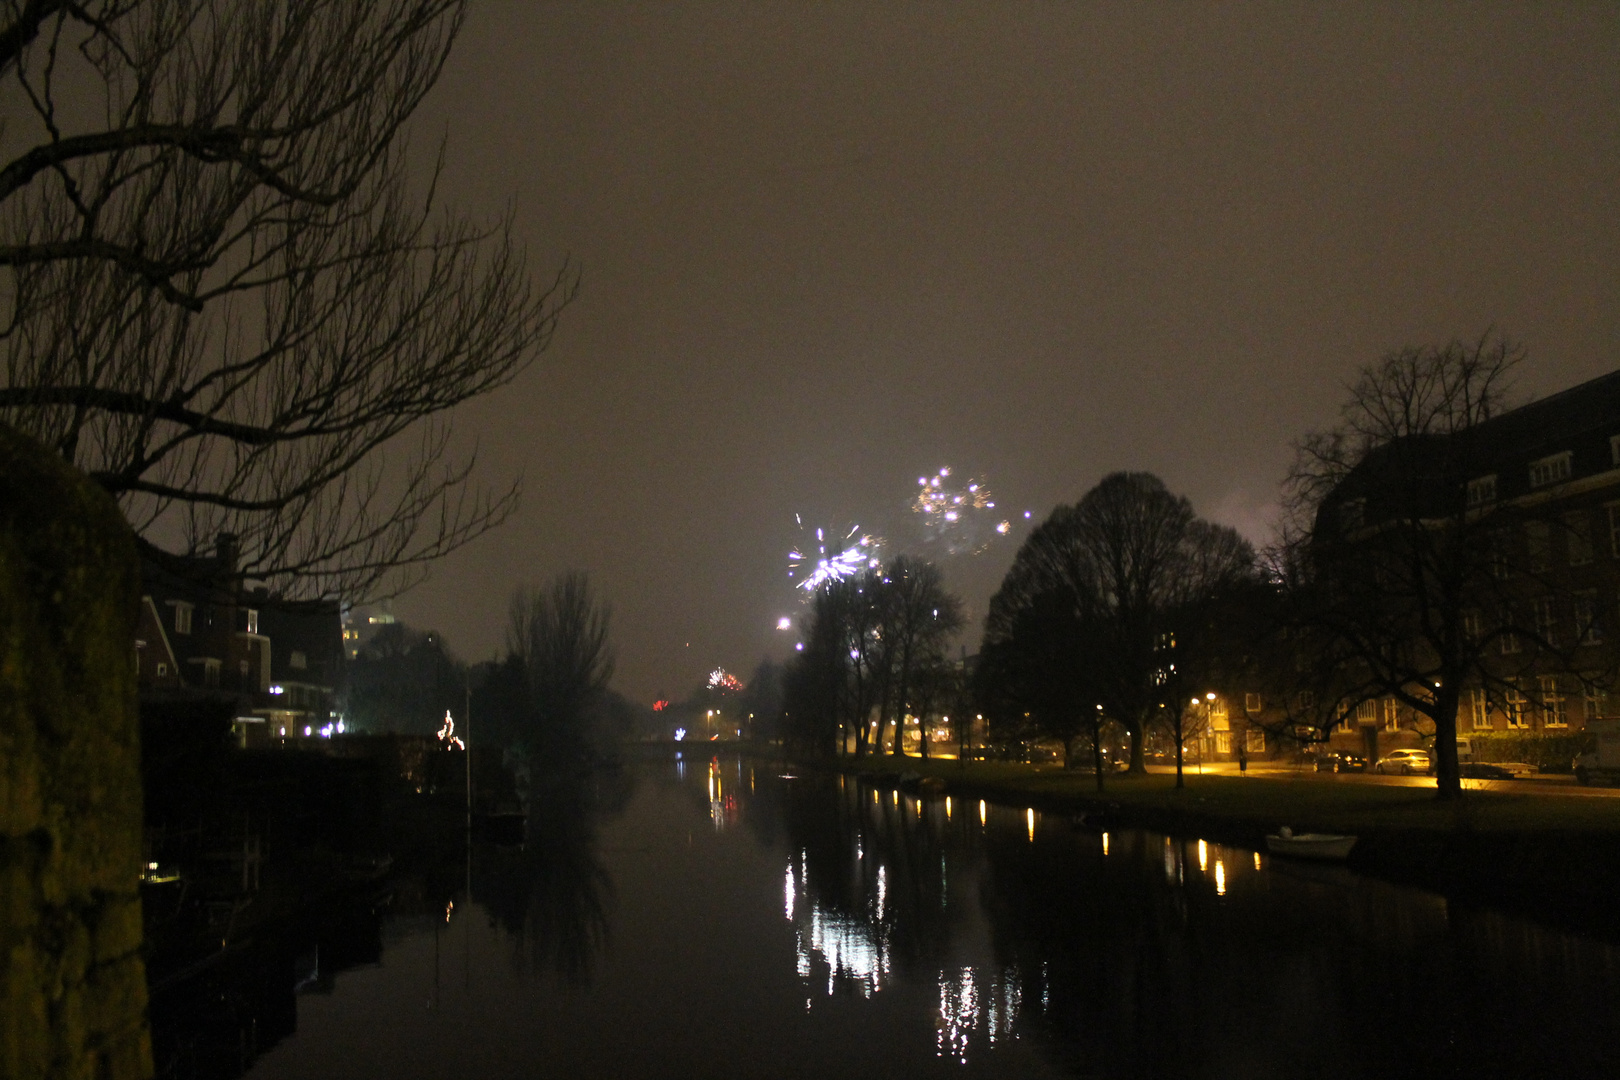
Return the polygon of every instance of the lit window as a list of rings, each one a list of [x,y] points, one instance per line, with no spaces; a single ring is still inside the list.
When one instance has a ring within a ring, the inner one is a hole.
[[[1367,700],[1359,703],[1356,709],[1357,724],[1372,725],[1377,725],[1377,702],[1373,700]]]
[[[1567,708],[1558,675],[1539,676],[1539,685],[1544,725],[1548,727],[1567,727]]]
[[[250,634],[256,634],[259,632],[258,627],[258,614],[257,610],[251,609],[246,609],[246,632]]]
[[[1526,711],[1527,699],[1519,688],[1517,678],[1509,681],[1504,697],[1504,711],[1508,728],[1518,729],[1526,727]]]
[[[1218,732],[1230,731],[1229,714],[1226,699],[1217,697],[1210,705],[1209,709],[1212,728]]]
[[[1496,474],[1477,478],[1469,482],[1466,489],[1467,505],[1471,508],[1494,502],[1496,498]]]
[[[1489,729],[1491,726],[1489,714],[1487,691],[1483,688],[1474,688],[1469,691],[1470,699],[1470,706],[1473,728],[1477,730]]]
[[[161,662],[156,665],[156,675],[160,678],[167,676],[168,672],[168,664]]]
[[[1531,488],[1541,488],[1568,479],[1571,474],[1572,452],[1567,451],[1532,462],[1529,467],[1529,482]]]
[[[1585,681],[1583,685],[1584,718],[1589,721],[1603,718],[1607,712],[1607,694],[1605,690],[1589,681]]]
[[[1384,699],[1384,712],[1385,730],[1394,732],[1399,730],[1399,711],[1397,699],[1393,697]]]
[[[176,634],[189,635],[192,629],[193,604],[176,601],[174,605],[174,629]]]
[[[1231,751],[1231,737],[1230,732],[1217,732],[1215,738],[1215,748],[1217,753],[1222,754],[1229,754]]]
[[[1477,642],[1481,635],[1481,625],[1479,612],[1470,610],[1463,614],[1463,629],[1465,637],[1472,642]]]
[[[1520,642],[1517,634],[1509,629],[1502,632],[1499,638],[1500,652],[1504,655],[1517,654],[1520,650]]]
[[[1263,729],[1251,726],[1246,731],[1246,751],[1250,754],[1263,754],[1266,749],[1265,733]]]

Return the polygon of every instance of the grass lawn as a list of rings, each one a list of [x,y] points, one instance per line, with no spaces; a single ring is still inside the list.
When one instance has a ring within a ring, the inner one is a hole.
[[[1174,789],[1174,775],[1156,773],[1138,777],[1107,776],[1101,800],[1143,810],[1204,816],[1271,829],[1287,823],[1296,829],[1350,833],[1465,830],[1480,834],[1508,835],[1539,832],[1620,833],[1620,800],[1517,791],[1468,790],[1458,802],[1440,802],[1431,788],[1374,784],[1333,777],[1242,777],[1188,774],[1182,791]],[[882,758],[844,765],[856,772],[912,771],[974,789],[1005,802],[1031,796],[1047,805],[1051,800],[1072,801],[1077,809],[1099,802],[1091,772],[1063,770],[1060,766],[1010,763]]]

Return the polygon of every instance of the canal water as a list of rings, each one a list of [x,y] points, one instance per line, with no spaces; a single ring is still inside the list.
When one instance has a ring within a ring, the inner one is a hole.
[[[1136,831],[1095,832],[1058,816],[952,798],[918,798],[833,777],[791,776],[764,762],[691,755],[559,785],[533,812],[524,846],[477,846],[469,864],[401,887],[375,909],[368,949],[324,939],[271,966],[282,989],[224,988],[219,993],[286,1001],[236,1013],[232,1055],[193,1056],[191,1073],[278,1078],[755,1077],[1186,1077],[1613,1076],[1620,995],[1620,949],[1334,869],[1275,861],[1250,851]],[[177,1045],[159,1023],[158,1044]]]

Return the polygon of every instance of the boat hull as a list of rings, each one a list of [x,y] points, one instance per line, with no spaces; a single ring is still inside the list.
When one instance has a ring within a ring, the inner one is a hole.
[[[1326,861],[1342,861],[1346,859],[1358,839],[1354,836],[1345,836],[1322,834],[1299,834],[1289,837],[1273,834],[1266,837],[1267,848],[1273,855]]]

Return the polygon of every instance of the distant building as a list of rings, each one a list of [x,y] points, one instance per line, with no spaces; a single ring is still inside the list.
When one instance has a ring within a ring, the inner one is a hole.
[[[142,559],[143,592],[135,643],[138,686],[144,701],[209,699],[234,701],[237,733],[243,743],[331,735],[338,721],[336,695],[342,679],[344,657],[340,615],[337,603],[283,601],[263,588],[244,585],[237,575],[236,538],[222,533],[211,557]]]
[[[1457,721],[1458,737],[1511,733],[1558,734],[1579,731],[1589,721],[1618,715],[1600,677],[1613,678],[1620,610],[1620,372],[1614,372],[1496,417],[1457,435],[1410,442],[1399,448],[1405,469],[1420,461],[1417,484],[1389,482],[1390,447],[1370,455],[1324,502],[1322,509],[1349,534],[1375,534],[1381,521],[1410,511],[1415,498],[1419,516],[1441,518],[1459,506],[1481,515],[1506,508],[1499,534],[1505,589],[1533,617],[1536,633],[1559,648],[1542,650],[1507,634],[1490,658],[1491,677],[1509,686],[1492,694],[1478,686],[1465,689]],[[1234,759],[1241,748],[1251,759],[1286,749],[1287,712],[1273,686],[1220,686],[1202,708],[1207,725],[1199,743],[1209,758]],[[1373,757],[1395,748],[1427,745],[1426,720],[1393,697],[1358,702],[1333,728],[1333,744]]]
[[[386,600],[377,605],[360,608],[345,606],[342,612],[342,637],[347,659],[352,660],[357,658],[361,649],[368,643],[385,627],[398,623],[392,612],[390,602]]]

